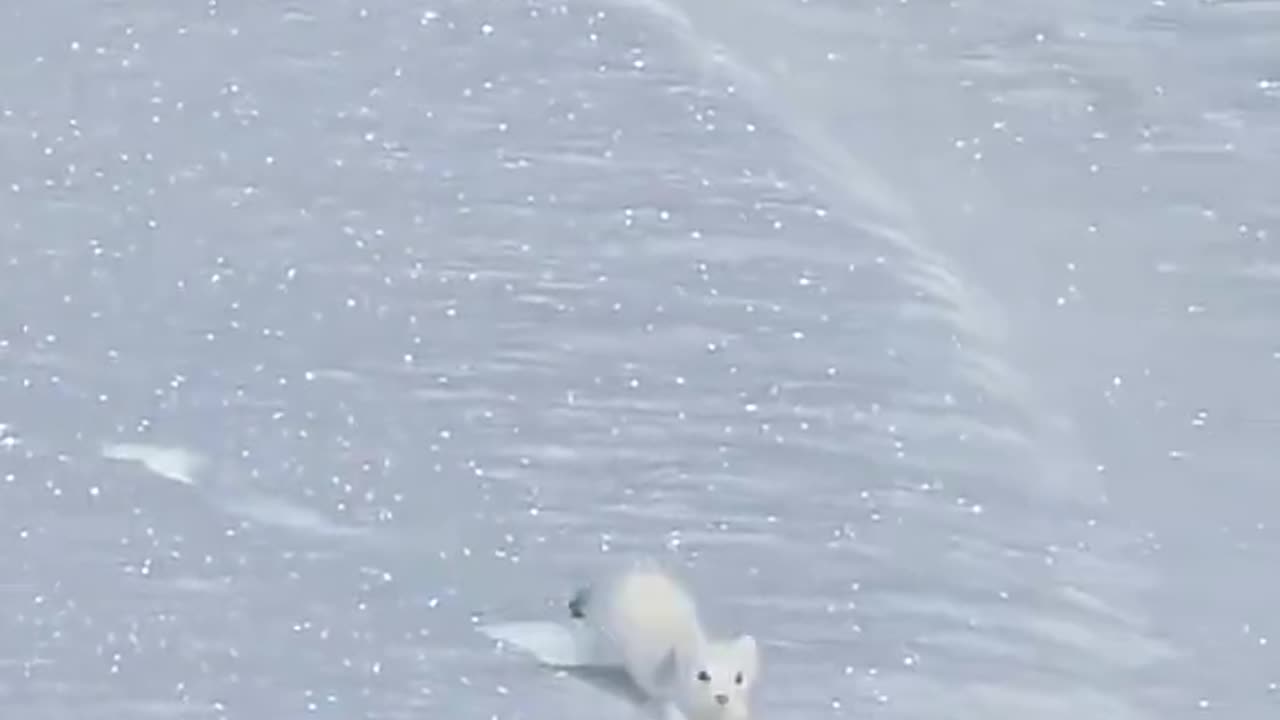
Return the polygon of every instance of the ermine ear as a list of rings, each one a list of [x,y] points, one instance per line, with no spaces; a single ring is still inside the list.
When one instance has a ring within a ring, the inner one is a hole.
[[[747,676],[748,682],[754,682],[760,671],[761,662],[757,642],[752,635],[744,634],[735,639],[733,643],[734,653],[740,668]]]

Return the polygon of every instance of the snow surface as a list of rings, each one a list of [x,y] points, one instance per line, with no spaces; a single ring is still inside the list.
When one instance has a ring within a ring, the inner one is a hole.
[[[623,712],[593,688],[514,661],[472,629],[482,620],[561,614],[572,587],[626,553],[657,554],[685,563],[711,621],[761,638],[766,673],[754,700],[763,718],[1264,719],[1280,710],[1276,607],[1280,311],[1280,5],[1266,0],[984,0],[688,0],[156,3],[125,0],[79,6],[9,2],[0,11],[0,531],[0,715],[35,718],[602,718]]]

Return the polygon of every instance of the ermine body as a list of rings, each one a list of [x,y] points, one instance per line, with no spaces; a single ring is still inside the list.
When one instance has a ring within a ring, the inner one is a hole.
[[[578,591],[569,602],[570,623],[507,623],[481,628],[485,633],[531,652],[546,664],[562,668],[620,668],[634,687],[628,695],[658,712],[679,711],[686,720],[748,720],[750,716],[750,694],[761,668],[757,644],[750,634],[726,640],[710,639],[702,626],[694,599],[675,578],[654,565],[636,566]]]

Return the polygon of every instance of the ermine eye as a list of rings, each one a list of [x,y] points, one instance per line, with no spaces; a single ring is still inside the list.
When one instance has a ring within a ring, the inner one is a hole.
[[[704,682],[710,682],[711,678],[710,673],[706,670],[700,670],[696,676],[699,681]]]
[[[735,684],[742,685],[744,681],[744,677],[742,672],[738,672],[735,677]]]

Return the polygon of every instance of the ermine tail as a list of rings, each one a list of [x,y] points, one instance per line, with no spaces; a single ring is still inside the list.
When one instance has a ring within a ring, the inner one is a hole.
[[[586,614],[587,606],[590,602],[592,592],[590,586],[579,589],[568,603],[571,618],[579,620],[586,619]]]

